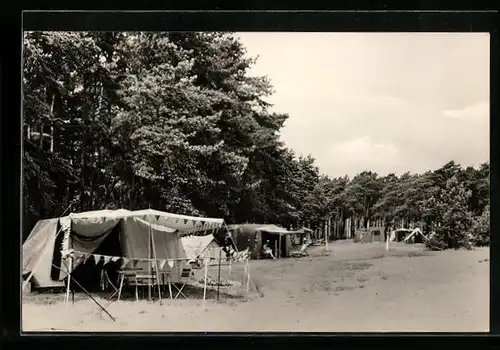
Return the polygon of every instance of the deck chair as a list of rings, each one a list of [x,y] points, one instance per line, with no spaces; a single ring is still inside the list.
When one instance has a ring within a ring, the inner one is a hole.
[[[191,266],[187,267],[184,267],[181,273],[181,281],[182,285],[179,289],[175,284],[173,284],[174,288],[178,291],[176,295],[175,294],[174,299],[176,299],[181,295],[186,299],[187,299],[183,291],[184,288],[188,282],[191,276],[192,272],[192,270]]]
[[[236,255],[234,259],[236,261],[245,261],[249,258],[251,254],[249,249],[248,247],[244,250],[236,253]]]
[[[309,256],[308,252],[307,254],[307,249],[308,245],[309,244],[305,243],[300,247],[300,249],[291,253],[291,257],[300,257]]]
[[[107,300],[109,300],[119,293],[119,290],[112,282],[107,271],[104,270],[103,277],[105,280],[104,285],[104,289],[102,290],[109,289],[108,287],[111,286],[113,290],[104,298]]]

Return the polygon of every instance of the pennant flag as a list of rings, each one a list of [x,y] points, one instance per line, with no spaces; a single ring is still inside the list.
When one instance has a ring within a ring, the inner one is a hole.
[[[187,224],[188,223],[188,219],[184,219],[184,224]]]
[[[123,257],[122,262],[121,268],[123,268],[128,264],[130,260],[125,258],[124,259]]]
[[[163,269],[167,261],[168,260],[163,259],[159,261],[159,268],[160,270]]]
[[[173,268],[174,266],[175,261],[171,259],[167,260],[167,261],[170,268]]]
[[[105,265],[111,261],[111,257],[109,256],[104,256],[104,265]]]
[[[139,262],[139,260],[132,260],[133,262],[133,267],[135,268]]]
[[[156,221],[158,221],[160,217],[160,215],[156,215],[155,218],[156,216]]]
[[[92,255],[94,256],[95,263],[98,264],[101,258],[101,255],[97,254]]]

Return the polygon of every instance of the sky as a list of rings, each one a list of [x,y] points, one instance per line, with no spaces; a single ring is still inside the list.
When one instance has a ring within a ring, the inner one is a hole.
[[[465,166],[478,165],[489,160],[489,33],[257,33],[248,33],[237,33],[250,56],[259,58],[249,73],[255,76],[268,76],[276,92],[267,101],[273,104],[272,111],[289,114],[289,118],[281,132],[282,141],[300,155],[311,154],[317,161],[320,172],[333,177],[347,175],[351,177],[364,170],[374,171],[383,176],[389,173],[401,174],[407,171],[419,173],[436,169],[452,160]]]

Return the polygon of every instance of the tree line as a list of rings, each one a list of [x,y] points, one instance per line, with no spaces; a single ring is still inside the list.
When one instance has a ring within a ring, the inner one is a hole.
[[[424,173],[380,176],[367,170],[353,177],[332,178],[320,174],[313,157],[297,155],[280,141],[279,132],[289,115],[271,112],[266,99],[274,92],[269,78],[249,76],[249,70],[255,61],[233,33],[55,32],[25,32],[23,47],[23,105],[24,135],[23,180],[24,238],[39,219],[60,216],[72,202],[72,212],[124,207],[132,210],[148,207],[190,215],[223,217],[230,223],[252,222],[281,224],[286,227],[304,225],[316,228],[327,218],[341,220],[351,217],[361,218],[363,227],[376,218],[388,224],[396,220],[424,225],[426,231],[436,231],[438,248],[469,244],[486,244],[489,236],[489,164],[465,168],[451,162],[436,170]]]

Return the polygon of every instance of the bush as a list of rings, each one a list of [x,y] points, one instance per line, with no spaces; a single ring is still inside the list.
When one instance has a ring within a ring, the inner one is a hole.
[[[448,247],[445,241],[443,240],[441,235],[438,235],[434,234],[429,237],[429,239],[425,241],[425,245],[428,250],[435,251],[439,251],[447,249]]]

